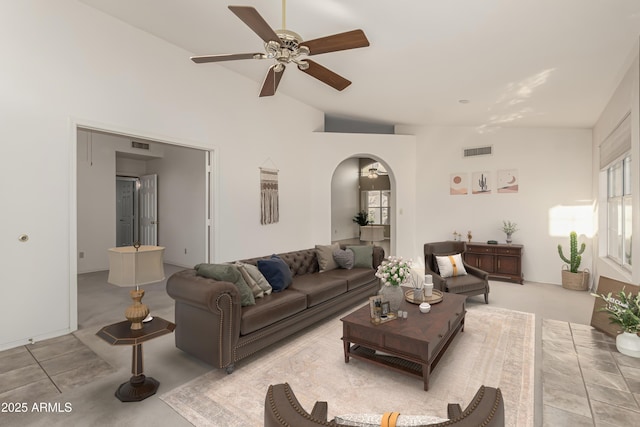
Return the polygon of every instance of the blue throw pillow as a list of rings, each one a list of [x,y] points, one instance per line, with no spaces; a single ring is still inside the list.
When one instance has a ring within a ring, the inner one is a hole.
[[[259,270],[264,276],[272,287],[274,293],[280,292],[288,287],[292,282],[292,274],[287,264],[280,258],[276,255],[272,255],[270,259],[262,260],[257,260],[257,266]]]

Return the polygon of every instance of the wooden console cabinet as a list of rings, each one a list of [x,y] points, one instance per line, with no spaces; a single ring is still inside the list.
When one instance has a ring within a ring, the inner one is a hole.
[[[502,280],[523,284],[522,265],[522,256],[523,246],[515,244],[494,244],[472,243],[466,243],[466,250],[464,254],[464,260],[467,264],[481,269],[489,273],[489,279]]]

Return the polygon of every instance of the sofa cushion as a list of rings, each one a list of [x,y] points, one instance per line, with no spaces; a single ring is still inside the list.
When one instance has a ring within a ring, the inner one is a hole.
[[[195,266],[194,267],[198,275],[216,280],[234,283],[233,284],[237,287],[241,297],[241,306],[246,306],[255,304],[255,299],[249,285],[244,280],[240,272],[235,265],[229,264],[212,264],[202,263]]]
[[[355,259],[354,260],[354,267],[367,268],[373,268],[373,246],[366,245],[364,246],[347,246],[346,249],[353,251]]]
[[[272,287],[262,273],[261,273],[256,265],[244,263],[240,262],[249,274],[256,282],[259,287],[263,290],[265,295],[269,295],[272,291]]]
[[[270,259],[257,260],[257,267],[267,280],[273,289],[274,294],[280,292],[287,288],[292,283],[292,275],[288,265],[280,258],[276,255],[272,255]]]
[[[293,282],[288,289],[299,291],[307,296],[307,306],[312,307],[347,292],[347,282],[346,278],[333,275],[330,275],[331,271],[324,273],[319,273],[300,275],[294,277]]]
[[[257,300],[255,305],[243,307],[240,328],[240,334],[245,335],[275,323],[279,321],[307,309],[307,299],[306,295],[288,288],[286,292],[273,293]]]
[[[445,279],[445,285],[447,290],[452,293],[464,293],[472,291],[483,290],[487,289],[485,281],[481,279],[476,276],[467,274],[469,275],[458,276],[452,277]]]
[[[435,256],[438,266],[439,274],[444,278],[452,277],[457,276],[466,275],[467,273],[463,264],[461,254],[457,253],[452,255],[442,256]]]
[[[338,265],[333,256],[333,251],[341,249],[338,243],[330,245],[317,245],[315,246],[318,263],[320,272],[332,270],[338,268]]]
[[[342,279],[347,281],[347,290],[350,291],[370,283],[378,280],[375,276],[375,270],[368,268],[354,268],[349,270],[343,269],[339,269],[325,273],[326,275]]]
[[[340,268],[346,269],[350,269],[354,267],[355,257],[354,252],[350,250],[337,249],[333,253],[333,258]]]

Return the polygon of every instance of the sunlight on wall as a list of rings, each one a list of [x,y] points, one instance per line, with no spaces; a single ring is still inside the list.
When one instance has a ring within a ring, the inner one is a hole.
[[[488,122],[477,127],[478,133],[483,133],[491,131],[497,126],[508,123],[514,122],[526,117],[533,115],[540,114],[524,104],[533,94],[536,89],[545,84],[555,70],[555,68],[549,68],[522,80],[518,82],[512,82],[508,84],[499,98],[490,109],[493,113]]]
[[[571,231],[575,231],[579,236],[584,235],[589,238],[592,238],[594,234],[594,214],[592,205],[579,205],[575,206],[558,206],[552,207],[549,211],[549,235],[555,237],[567,237]]]

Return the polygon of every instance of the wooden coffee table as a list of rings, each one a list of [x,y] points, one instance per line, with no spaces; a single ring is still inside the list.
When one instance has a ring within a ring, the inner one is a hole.
[[[345,364],[351,357],[423,378],[424,390],[428,390],[429,376],[458,331],[464,331],[464,322],[466,311],[465,305],[466,297],[461,295],[445,293],[442,302],[432,305],[429,313],[420,313],[418,306],[407,302],[404,307],[408,312],[408,319],[398,319],[377,325],[371,324],[369,304],[340,319],[343,323],[343,337]],[[377,349],[384,354],[376,353]]]

